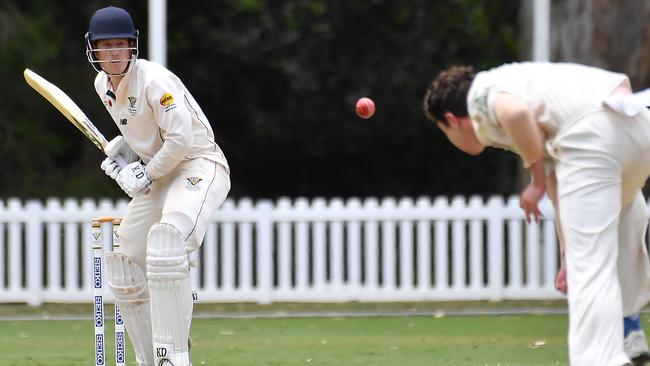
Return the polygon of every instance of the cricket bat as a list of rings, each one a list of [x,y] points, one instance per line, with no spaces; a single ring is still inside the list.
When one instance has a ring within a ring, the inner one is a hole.
[[[98,130],[85,114],[69,96],[56,86],[34,72],[27,68],[24,71],[24,77],[29,85],[46,99],[87,137],[98,148],[108,156],[114,159],[120,167],[126,166],[127,162],[122,156],[117,153],[115,144],[109,143],[102,133]]]

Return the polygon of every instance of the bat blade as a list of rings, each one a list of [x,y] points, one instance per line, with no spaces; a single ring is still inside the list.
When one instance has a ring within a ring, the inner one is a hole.
[[[103,152],[108,142],[104,136],[93,124],[85,114],[69,96],[56,86],[34,72],[27,68],[24,71],[24,77],[29,85],[46,99],[87,137],[96,146]]]

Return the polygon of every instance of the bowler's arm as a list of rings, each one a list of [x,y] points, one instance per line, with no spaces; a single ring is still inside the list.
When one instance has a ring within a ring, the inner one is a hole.
[[[531,182],[522,193],[520,203],[525,212],[527,221],[529,220],[529,215],[533,215],[536,221],[541,215],[537,205],[546,191],[546,178],[544,161],[543,136],[541,131],[526,103],[518,97],[507,93],[500,93],[494,99],[493,110],[497,120],[511,140],[524,162],[525,167],[530,171],[532,178]]]

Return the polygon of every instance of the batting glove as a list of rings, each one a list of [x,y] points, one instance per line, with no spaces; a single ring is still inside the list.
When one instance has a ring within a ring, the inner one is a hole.
[[[104,152],[107,154],[108,158],[104,159],[100,165],[102,170],[110,177],[115,180],[122,168],[118,162],[119,160],[123,159],[128,164],[140,160],[139,156],[132,150],[121,135],[118,135],[110,141],[104,148]],[[121,159],[117,158],[121,156]]]
[[[124,191],[128,195],[133,198],[146,194],[149,191],[148,188],[152,181],[147,175],[145,170],[145,166],[141,161],[130,163],[120,171],[115,179],[118,184]]]
[[[101,165],[101,169],[109,176],[113,179],[115,180],[121,170],[118,163],[112,158],[108,157],[102,161]]]

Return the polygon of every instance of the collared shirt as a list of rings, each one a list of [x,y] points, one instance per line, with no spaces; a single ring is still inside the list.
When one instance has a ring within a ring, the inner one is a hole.
[[[94,83],[96,91],[130,147],[146,164],[146,171],[151,179],[156,179],[167,174],[183,160],[203,158],[219,163],[228,171],[228,163],[222,151],[215,141],[213,130],[208,120],[193,97],[177,76],[161,65],[139,58],[131,67],[118,86],[117,90],[113,90],[107,74],[103,72],[98,73]]]
[[[508,64],[482,72],[477,73],[468,93],[467,98],[468,113],[479,141],[484,145],[501,148],[517,152],[514,145],[495,116],[494,101],[500,93],[509,93],[522,99],[528,106],[535,120],[539,125],[546,141],[553,139],[559,132],[584,115],[603,108],[603,101],[617,87],[625,81],[629,81],[626,75],[589,66],[567,63],[525,62]]]

